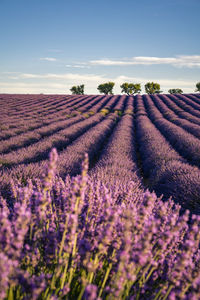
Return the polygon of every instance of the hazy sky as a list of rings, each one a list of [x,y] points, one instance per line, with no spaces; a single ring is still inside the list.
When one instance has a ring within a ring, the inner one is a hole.
[[[120,85],[124,82],[139,82],[143,86],[148,81],[155,81],[161,84],[161,90],[167,92],[169,88],[182,88],[184,92],[193,92],[196,84],[200,79],[200,38],[199,34],[200,24],[200,0],[104,0],[0,0],[0,93],[70,93],[71,85],[85,84],[85,93],[92,94],[98,94],[97,86],[109,80],[115,82],[114,93],[120,93]]]

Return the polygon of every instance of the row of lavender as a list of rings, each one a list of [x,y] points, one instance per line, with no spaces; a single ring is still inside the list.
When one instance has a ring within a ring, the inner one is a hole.
[[[93,106],[90,102],[90,106],[94,115],[87,114],[86,118],[83,113],[80,116],[71,118],[63,123],[59,122],[54,130],[49,126],[47,127],[48,131],[47,136],[37,141],[31,141],[29,146],[25,147],[23,143],[27,141],[26,133],[9,139],[3,143],[4,147],[4,153],[0,157],[2,165],[1,184],[5,188],[8,184],[8,179],[12,177],[21,179],[22,177],[25,182],[29,177],[33,178],[40,175],[47,160],[48,154],[51,148],[56,146],[60,153],[61,160],[58,169],[60,175],[64,176],[69,173],[72,174],[76,174],[79,172],[82,158],[84,153],[87,152],[90,156],[90,160],[93,161],[98,158],[98,152],[100,152],[104,144],[104,140],[106,141],[111,134],[119,119],[118,112],[123,112],[126,107],[127,109],[126,113],[133,111],[133,105],[131,110],[129,107],[131,105],[125,105],[127,101],[127,96],[105,97]],[[6,153],[12,147],[18,149]],[[115,113],[108,113],[114,109]],[[102,110],[102,104],[105,109]],[[64,129],[60,129],[63,125]],[[36,133],[34,131],[33,137]]]
[[[72,141],[105,118],[104,111],[98,112],[105,103],[107,99],[103,99],[103,104],[101,100],[95,105],[89,104],[92,108],[93,114],[82,115],[82,114],[63,121],[59,121],[46,126],[43,126],[38,129],[34,130],[30,133],[24,133],[13,137],[8,139],[2,143],[1,152],[2,152],[1,159],[2,164],[8,165],[10,166],[25,162],[26,163],[32,160],[36,161],[36,157],[41,156],[45,156],[46,151],[48,153],[52,146],[56,146],[58,148],[64,148]],[[121,108],[124,104],[124,98],[112,97],[107,103],[107,107],[111,109],[113,108]],[[84,111],[88,111],[88,105],[85,105]]]
[[[48,99],[40,99],[40,97],[38,97],[39,99],[37,104],[37,102],[35,98],[32,99],[31,105],[30,108],[30,116],[27,120],[32,122],[35,118],[34,114],[37,109],[41,114],[44,106],[45,106],[47,110],[47,114],[50,116],[45,115],[45,121],[46,123],[49,117],[52,123],[53,118],[58,118],[60,112],[56,113],[52,113],[52,108],[56,103],[61,109],[63,114],[66,114],[65,110],[67,107],[77,109],[81,106],[83,106],[85,101],[92,102],[93,97],[79,96],[73,97],[73,96],[66,98],[68,97],[58,97],[61,98],[57,100],[58,96],[53,96],[55,97],[45,97]],[[26,103],[25,100],[27,101],[27,97],[23,97],[25,98],[22,104],[21,108],[20,109],[19,99],[17,98],[12,99],[14,109],[17,109],[16,118],[16,120],[13,115],[14,114],[10,114],[8,107],[8,97],[3,96],[5,97],[0,100],[1,110],[1,119],[2,123],[7,123],[8,125],[9,121],[9,115],[11,115],[11,119],[13,123],[12,125],[11,123],[11,130],[13,125],[18,127],[19,123],[23,116],[23,122],[26,118],[25,113],[30,104]],[[6,113],[5,118],[5,122],[4,122],[3,113],[3,109],[4,109]],[[96,100],[97,98],[99,101],[99,97],[96,96]],[[78,103],[80,104],[78,105],[74,105]],[[36,103],[32,100],[36,101]],[[192,97],[192,95],[189,96]],[[8,96],[10,95],[5,95]],[[199,113],[198,116],[199,118]],[[38,120],[38,115],[37,118]],[[19,133],[18,131],[17,134]]]
[[[49,120],[53,120],[59,117],[64,117],[61,115],[66,115],[76,111],[82,112],[82,108],[86,103],[90,104],[95,101],[96,102],[101,99],[110,97],[96,96],[67,96],[63,97],[55,96],[49,97],[46,96],[44,99],[40,97],[38,103],[33,102],[34,97],[30,104],[25,102],[26,97],[20,106],[19,99],[14,97],[13,101],[14,105],[11,110],[9,109],[8,100],[6,97],[0,98],[1,122],[6,121],[8,127],[15,128],[16,122],[18,126],[21,118],[25,121],[33,123],[32,126],[39,120],[43,120],[45,123]]]
[[[93,97],[71,97],[68,101],[65,99],[61,101],[56,97],[52,99],[48,97],[49,101],[47,104],[46,112],[44,115],[43,108],[43,103],[42,99],[37,105],[32,105],[32,107],[28,117],[26,117],[26,104],[24,103],[17,113],[15,117],[13,116],[7,108],[5,108],[5,114],[1,113],[1,125],[2,133],[0,139],[6,139],[14,135],[17,135],[24,132],[39,128],[42,126],[47,125],[60,120],[63,120],[78,112],[75,110],[84,107],[85,103],[90,107],[95,97],[96,103],[103,97],[97,97],[99,96]],[[52,106],[57,100],[60,106],[59,110],[53,111],[52,113]],[[16,98],[14,98],[13,101],[18,108],[18,103]],[[2,106],[7,107],[5,104],[6,99],[3,99],[2,104]],[[34,111],[38,110],[38,113]]]
[[[25,142],[25,146],[33,141],[31,139],[38,140],[44,136],[51,134],[51,130],[57,131],[65,127],[65,123],[68,123],[67,119],[77,116],[80,116],[82,113],[82,117],[86,118],[98,112],[102,109],[108,109],[108,113],[112,109],[113,105],[113,101],[120,97],[111,97],[109,96],[105,97],[100,96],[90,97],[85,100],[83,96],[81,101],[79,98],[79,104],[77,105],[71,103],[70,106],[73,106],[73,109],[67,111],[65,106],[62,106],[62,111],[58,113],[52,113],[38,121],[39,120],[34,118],[26,123],[28,124],[18,128],[19,123],[20,124],[24,122],[20,120],[22,119],[21,115],[18,120],[13,121],[15,125],[10,127],[12,128],[7,130],[2,130],[0,136],[0,140],[4,142],[3,147],[1,150],[5,147],[9,148],[10,145],[14,145],[18,146],[17,142],[20,138]],[[120,104],[122,101],[121,99],[117,105],[116,103],[116,111],[120,111]],[[23,141],[19,141],[20,144]],[[125,97],[121,97],[123,99]],[[101,113],[105,113],[104,111]],[[13,136],[15,139],[13,140]]]
[[[145,185],[160,194],[164,194],[166,199],[171,196],[184,207],[199,212],[199,164],[200,160],[199,149],[199,125],[198,110],[200,103],[199,95],[175,96],[160,95],[151,97],[146,95],[137,97],[115,96],[100,96],[88,97],[82,96],[74,99],[66,105],[75,105],[79,110],[79,114],[68,119],[60,119],[35,129],[26,131],[20,134],[12,136],[3,141],[0,147],[1,153],[0,157],[1,169],[1,182],[7,187],[8,178],[14,177],[25,180],[30,177],[36,177],[40,175],[51,148],[56,146],[62,158],[58,170],[63,177],[68,173],[72,175],[79,173],[81,160],[84,152],[88,152],[90,157],[92,173],[103,174],[108,172],[107,181],[112,177],[126,178],[126,182],[131,176],[135,180],[135,171],[140,167],[140,185],[143,180]],[[118,126],[115,125],[119,120],[119,113],[126,113],[121,119]],[[114,157],[112,157],[115,147],[117,150]],[[126,157],[126,148],[128,149],[129,157]],[[109,114],[113,110],[118,114]],[[133,110],[136,114],[133,119]],[[112,143],[111,152],[109,147]],[[120,125],[123,129],[119,131]]]
[[[174,127],[175,125],[164,118],[154,104],[149,96],[138,97],[135,102],[136,108],[136,133],[143,173],[146,180],[146,184],[156,191],[159,195],[164,194],[166,199],[171,196],[184,207],[199,213],[199,203],[200,187],[199,189],[200,172],[199,168],[190,164],[181,151],[177,152],[175,146],[178,142],[181,145],[183,139],[188,133],[178,126]],[[172,144],[173,134],[177,137],[174,139]],[[177,136],[180,130],[182,135]],[[184,151],[185,147],[181,147],[182,151]]]
[[[73,114],[70,116],[67,115],[65,110],[63,108],[63,112],[59,117],[51,114],[51,119],[39,126],[38,125],[29,127],[28,130],[23,130],[23,132],[17,134],[13,129],[11,135],[5,139],[0,150],[3,154],[7,149],[14,150],[11,148],[16,148],[24,145],[25,146],[32,143],[32,139],[35,139],[35,141],[39,141],[43,137],[49,136],[68,126],[72,123],[72,124],[78,121],[80,121],[90,116],[89,109],[92,108],[92,114],[98,112],[108,102],[107,98],[102,99],[98,99],[87,101],[85,104],[85,101],[82,101],[78,109],[82,109],[83,115],[79,114]]]

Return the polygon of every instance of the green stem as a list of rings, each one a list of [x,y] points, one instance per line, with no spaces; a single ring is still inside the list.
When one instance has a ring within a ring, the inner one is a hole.
[[[126,285],[125,291],[123,297],[124,300],[126,300],[129,296],[130,298],[130,292],[132,285],[133,287],[134,282],[132,281],[128,281]]]
[[[78,233],[76,233],[74,239],[74,243],[72,253],[72,258],[70,270],[69,278],[68,282],[70,286],[72,279],[75,268],[74,267],[74,258],[76,253],[76,249],[77,241]]]
[[[51,281],[51,289],[52,291],[55,287],[56,278],[56,274],[54,274]]]
[[[64,246],[65,239],[67,231],[67,227],[69,219],[67,216],[65,224],[65,229],[62,236],[62,240],[60,246],[59,255],[59,259],[61,257]]]
[[[46,230],[48,233],[49,225],[49,220],[47,220],[46,226]]]
[[[162,292],[163,288],[162,287],[156,295],[154,299],[155,300],[157,300]]]
[[[136,300],[139,300],[140,296],[140,289],[139,287],[139,291],[138,291],[136,296]]]
[[[84,284],[79,295],[77,299],[77,300],[81,300],[83,296],[85,290],[85,286]]]
[[[54,270],[54,273],[51,281],[51,285],[50,286],[51,290],[54,290],[55,289],[55,285],[57,278],[59,278],[60,275],[62,271],[62,266],[59,266],[58,264],[57,269]]]
[[[67,269],[68,267],[68,262],[65,266],[61,281],[61,289],[63,289],[66,278]]]
[[[8,300],[14,300],[14,297],[13,288],[14,287],[10,286],[8,294]]]
[[[46,299],[47,296],[49,291],[49,287],[48,286],[44,294],[43,299]]]
[[[50,292],[45,299],[46,300],[50,300],[51,294]]]
[[[166,300],[170,293],[173,287],[173,285],[170,285],[169,289],[168,287],[168,290],[165,295],[163,299],[164,300]]]
[[[93,271],[89,273],[88,276],[88,283],[92,283],[92,282],[94,275],[94,271]],[[98,262],[98,254],[96,254],[95,257],[94,262],[93,262],[95,267],[95,269]]]
[[[109,265],[107,269],[106,273],[104,277],[103,284],[102,282],[101,288],[99,292],[98,297],[101,297],[102,294],[106,283],[109,275],[112,268],[112,263],[109,263]]]
[[[33,223],[31,223],[30,226],[30,231],[29,238],[31,242],[33,235]]]
[[[182,292],[181,291],[181,296],[184,296],[186,292],[187,292],[191,285],[191,283],[188,283],[186,287],[185,286],[185,290],[184,288]]]
[[[152,274],[155,269],[156,271],[156,267],[152,267],[152,268],[147,276],[146,276],[145,281],[146,283]]]
[[[76,214],[77,212],[80,200],[80,197],[78,195],[76,202],[74,210]]]

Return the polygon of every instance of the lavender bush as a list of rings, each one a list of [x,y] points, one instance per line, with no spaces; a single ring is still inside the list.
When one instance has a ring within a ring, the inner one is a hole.
[[[19,183],[12,183],[13,204],[8,206],[6,199],[0,198],[0,271],[0,299],[7,299],[131,299],[200,299],[200,253],[199,249],[200,235],[200,217],[193,215],[188,225],[189,211],[180,216],[180,206],[174,204],[172,200],[164,202],[153,194],[141,191],[139,196],[135,197],[134,190],[134,182],[127,183],[123,199],[119,202],[113,185],[109,189],[102,183],[91,178],[87,175],[88,163],[86,155],[83,165],[81,175],[72,178],[68,176],[65,181],[55,176],[56,170],[57,153],[54,148],[51,153],[47,172],[45,176],[34,184],[30,181],[26,187],[22,187]]]

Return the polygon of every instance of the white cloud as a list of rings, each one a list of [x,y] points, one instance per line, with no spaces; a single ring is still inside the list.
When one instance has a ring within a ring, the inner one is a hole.
[[[92,65],[97,65],[110,66],[114,65],[118,66],[123,65],[127,65],[132,64],[131,62],[127,61],[118,61],[106,59],[101,59],[103,60],[91,60],[89,63]]]
[[[155,77],[151,78],[139,77],[135,77],[123,76],[123,75],[115,78],[115,82],[126,82],[124,81],[131,82],[137,82],[142,84],[142,85],[149,81],[157,82],[161,85],[168,86],[174,86],[172,87],[179,85],[187,87],[187,86],[193,84],[194,86],[194,81],[190,80],[186,80],[178,79],[177,80],[171,79],[160,79]]]
[[[7,72],[1,72],[4,74],[12,74],[10,75],[15,74],[20,74],[20,72],[11,72],[5,71]]]
[[[43,74],[22,73],[21,73],[18,78],[31,79],[35,78],[36,79],[54,79],[65,80],[88,81],[95,81],[102,80],[103,76],[104,75],[86,74],[77,74],[71,73],[57,74],[53,73]]]
[[[102,59],[88,61],[92,65],[113,66],[119,66],[140,65],[153,65],[164,64],[171,65],[177,67],[200,67],[200,55],[193,55],[189,56],[185,55],[178,55],[180,56],[172,57],[157,57],[139,56],[133,57],[129,59],[123,60]]]
[[[20,78],[17,76],[10,76],[7,78],[14,80],[18,80]]]
[[[67,94],[68,92],[65,84],[45,83],[35,83],[19,82],[15,82],[11,84],[10,82],[0,82],[0,92],[3,93],[11,93],[34,94],[44,93],[49,94]]]
[[[18,77],[18,81],[9,81],[8,77],[6,82],[0,81],[0,93],[36,93],[59,94],[71,94],[70,89],[73,85],[85,84],[85,92],[89,94],[98,94],[97,87],[100,83],[110,80],[103,75],[87,74],[75,74],[71,73],[59,74],[52,73],[46,74],[41,74],[21,73]]]
[[[160,79],[156,77],[149,78],[141,77],[134,77],[122,76],[124,75],[114,78],[113,80],[116,84],[118,92],[119,94],[120,92],[120,85],[124,82],[131,82],[140,83],[144,93],[144,84],[150,81],[156,82],[160,84],[161,88],[161,90],[165,93],[167,93],[170,88],[181,88],[186,93],[190,93],[194,92],[195,86],[195,81],[191,80],[187,80],[177,79],[178,80],[170,79]]]
[[[56,58],[48,57],[43,57],[45,58],[41,58],[39,59],[43,61],[47,61],[54,62],[58,60]]]
[[[58,49],[48,49],[48,52],[59,53],[64,52],[62,50]]]
[[[0,81],[0,93],[29,93],[70,94],[70,88],[74,85],[85,84],[85,93],[90,94],[98,94],[97,87],[100,83],[111,81],[115,82],[114,93],[119,95],[121,92],[120,85],[124,82],[132,82],[141,83],[144,93],[144,84],[149,81],[158,82],[161,86],[161,90],[166,93],[170,88],[181,88],[186,93],[194,92],[195,84],[199,80],[185,80],[179,79],[175,80],[167,78],[165,79],[160,79],[156,77],[146,78],[148,77],[132,77],[123,75],[119,76],[108,77],[104,75],[90,74],[75,74],[71,73],[59,74],[52,73],[44,74],[40,74],[22,73],[17,76],[18,81],[9,80],[9,76],[6,82]]]
[[[73,64],[75,65],[69,64],[64,65],[68,68],[83,68],[81,69],[85,68],[89,69],[91,67],[89,66],[84,64],[78,65],[80,64]]]
[[[34,78],[38,78],[38,75],[36,74],[27,73],[24,73],[20,74],[18,78],[26,78],[28,79],[31,78],[29,79]]]

